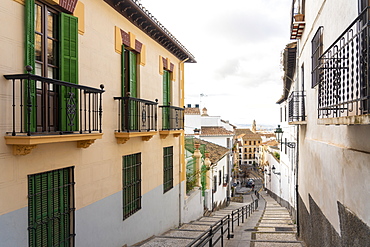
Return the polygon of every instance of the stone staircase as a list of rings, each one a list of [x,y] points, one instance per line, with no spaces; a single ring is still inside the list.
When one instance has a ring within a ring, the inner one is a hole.
[[[254,231],[252,232],[250,246],[253,247],[300,247],[305,246],[304,242],[297,240],[296,235],[297,232],[296,227],[291,218],[287,209],[279,205],[275,200],[268,196],[265,197],[266,203],[265,210]]]
[[[172,229],[163,234],[159,236],[155,236],[140,243],[136,244],[132,246],[150,247],[154,247],[158,246],[165,247],[177,247],[186,246],[192,243],[196,239],[208,231],[210,227],[223,218],[228,215],[231,215],[232,211],[240,208],[251,203],[239,203],[231,202],[230,205],[225,208],[212,213],[210,216],[204,216],[197,220],[189,223],[183,224],[180,228]],[[227,234],[223,237],[226,238]],[[219,233],[216,234],[219,235]]]

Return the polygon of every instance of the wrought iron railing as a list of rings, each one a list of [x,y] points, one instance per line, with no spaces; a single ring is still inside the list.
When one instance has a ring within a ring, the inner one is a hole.
[[[303,91],[295,91],[289,96],[288,100],[289,108],[288,117],[288,121],[291,122],[296,122],[305,121],[306,116],[305,115],[305,92]]]
[[[114,99],[118,101],[118,127],[117,132],[138,132],[157,131],[157,102],[154,102],[137,98],[129,97],[114,97]]]
[[[184,108],[177,107],[173,106],[159,106],[162,110],[162,127],[161,125],[162,130],[183,130],[184,128]]]
[[[213,246],[224,246],[225,240],[229,240],[229,239],[234,237],[234,223],[238,226],[246,220],[258,207],[258,199],[256,199],[249,204],[242,207],[232,211],[231,214],[226,215],[218,221],[211,225],[209,229],[203,233],[187,245],[185,246],[188,247]]]
[[[329,48],[324,52],[320,58],[320,79],[318,91],[318,118],[334,118],[369,114],[370,108],[369,61],[369,27],[368,23],[369,17],[369,8],[363,11]]]
[[[104,86],[100,84],[100,89],[75,84],[67,82],[43,77],[31,74],[16,74],[14,75],[4,75],[5,78],[12,81],[12,131],[8,132],[13,136],[20,135],[26,135],[30,136],[34,135],[71,134],[102,133],[102,96]],[[31,67],[27,66],[30,72]]]

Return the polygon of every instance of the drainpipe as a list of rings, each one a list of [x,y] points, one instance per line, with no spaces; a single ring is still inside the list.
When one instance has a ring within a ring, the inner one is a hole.
[[[299,164],[298,166],[299,160],[299,129],[300,129],[298,124],[297,127],[297,141],[296,148],[297,146],[296,163],[296,182],[295,186],[296,192],[296,219],[297,231],[297,235],[300,236],[299,216],[299,208],[298,199],[299,195],[298,186],[298,170]]]
[[[183,201],[182,190],[183,190],[181,185],[183,181],[186,181],[186,177],[185,156],[185,144],[184,133],[182,133],[179,138],[180,138],[179,153],[179,183],[179,226],[181,225],[182,221],[182,205]],[[187,58],[182,61],[179,62],[178,71],[180,72],[178,73],[180,85],[179,90],[180,102],[180,106],[184,106],[184,69],[181,69],[186,61],[190,59],[188,58]],[[185,179],[184,177],[183,173],[185,173]]]

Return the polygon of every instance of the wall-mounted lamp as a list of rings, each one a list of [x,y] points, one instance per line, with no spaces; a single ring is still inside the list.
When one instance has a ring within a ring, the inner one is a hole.
[[[281,145],[285,144],[286,145],[290,148],[295,148],[296,144],[295,142],[282,142],[282,137],[284,132],[280,126],[279,124],[278,126],[274,132],[276,136],[277,141],[281,143]]]
[[[273,164],[272,171],[273,173],[277,175],[281,175],[281,173],[280,172],[276,172],[276,169],[274,165]]]
[[[271,173],[267,173],[268,170],[266,169],[264,170],[267,176],[268,174],[270,177]]]

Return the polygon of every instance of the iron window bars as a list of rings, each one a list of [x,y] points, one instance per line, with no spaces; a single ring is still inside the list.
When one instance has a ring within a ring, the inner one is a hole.
[[[123,220],[129,217],[141,209],[141,153],[137,153],[131,155],[123,156],[123,169],[122,173],[123,195],[122,197],[123,201]]]
[[[173,147],[171,146],[172,147],[167,147],[163,148],[163,185],[164,193],[168,191],[173,188]]]
[[[324,52],[320,58],[320,79],[318,91],[318,118],[334,118],[369,114],[370,103],[369,66],[369,27],[368,23],[369,17],[369,8],[365,8],[360,14],[332,45]]]
[[[305,96],[306,96],[304,91],[296,91],[292,92],[288,99],[289,110],[288,111],[288,121],[290,122],[294,122],[305,121]]]
[[[118,100],[118,128],[117,132],[134,132],[153,131],[157,131],[157,102],[154,102],[137,98],[131,97],[114,97],[114,100]]]
[[[75,213],[74,190],[74,167],[70,167],[61,169],[32,175],[28,175],[28,216],[29,246],[33,247],[42,246],[74,246],[75,236]]]
[[[96,132],[102,133],[102,96],[104,86],[100,84],[100,89],[85,86],[39,76],[28,73],[27,74],[3,75],[8,80],[12,80],[12,136],[28,134],[28,136],[40,134],[62,134],[66,133],[81,134]],[[35,92],[35,86],[39,83],[44,84],[46,88],[46,95],[45,100],[36,100],[37,96]],[[65,105],[54,101],[49,100],[52,96],[50,95],[56,91],[63,92],[58,98],[65,97]],[[41,118],[44,119],[42,126],[38,127]],[[61,115],[64,115],[64,121],[61,123]]]
[[[183,130],[184,128],[184,108],[177,107],[173,106],[159,106],[162,110],[162,130]]]

